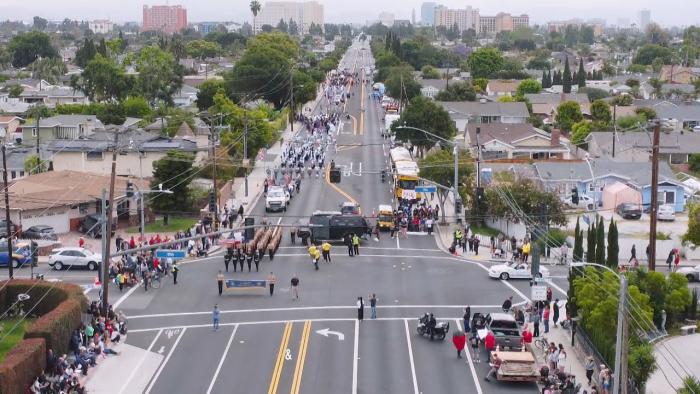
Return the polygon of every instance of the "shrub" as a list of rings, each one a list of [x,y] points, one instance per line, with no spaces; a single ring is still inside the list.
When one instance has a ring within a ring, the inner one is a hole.
[[[71,333],[80,325],[82,308],[79,301],[74,299],[68,299],[51,311],[39,318],[25,333],[25,338],[43,338],[46,342],[46,346],[51,349],[60,354],[67,352]]]
[[[26,339],[17,344],[7,355],[0,367],[0,394],[24,393],[33,380],[46,368],[46,355],[47,349],[44,340],[37,338],[35,339]]]

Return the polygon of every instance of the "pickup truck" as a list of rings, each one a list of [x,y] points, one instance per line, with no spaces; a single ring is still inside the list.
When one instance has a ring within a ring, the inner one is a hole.
[[[512,314],[506,313],[496,313],[484,314],[477,312],[472,316],[472,324],[479,330],[484,329],[493,333],[496,341],[496,345],[503,349],[520,349],[522,345],[521,330],[519,325]]]

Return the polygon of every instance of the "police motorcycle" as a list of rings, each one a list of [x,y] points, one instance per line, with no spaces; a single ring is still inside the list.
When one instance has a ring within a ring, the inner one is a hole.
[[[418,322],[417,331],[419,335],[424,336],[429,336],[432,341],[435,337],[440,340],[444,340],[449,330],[449,322],[437,322],[434,317],[432,313],[426,313],[419,318]]]

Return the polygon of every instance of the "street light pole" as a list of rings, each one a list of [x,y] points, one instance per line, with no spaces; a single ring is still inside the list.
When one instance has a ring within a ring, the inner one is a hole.
[[[9,280],[14,278],[12,255],[13,255],[12,242],[12,236],[13,236],[10,216],[9,195],[7,173],[6,150],[6,146],[3,142],[2,149],[3,180],[4,188],[5,210],[6,229],[7,235],[7,248],[9,257],[8,262],[8,268],[9,272],[8,276]]]

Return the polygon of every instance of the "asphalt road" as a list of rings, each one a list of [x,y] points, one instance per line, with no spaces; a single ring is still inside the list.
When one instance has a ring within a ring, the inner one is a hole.
[[[304,247],[292,244],[286,234],[275,260],[264,259],[259,272],[227,272],[226,278],[264,279],[271,270],[278,278],[276,292],[272,297],[266,291],[218,296],[215,277],[224,267],[221,255],[182,264],[177,286],[167,279],[161,289],[145,291],[141,288],[134,289],[117,307],[127,313],[130,329],[126,343],[163,355],[144,393],[319,393],[492,393],[535,392],[536,385],[489,383],[482,380],[488,369],[487,363],[473,363],[471,357],[457,358],[451,340],[451,332],[459,327],[463,307],[470,304],[473,311],[496,311],[507,296],[514,295],[518,303],[530,292],[527,282],[507,282],[489,279],[484,265],[455,258],[438,248],[435,238],[422,234],[410,234],[407,239],[392,239],[384,232],[379,241],[363,241],[359,256],[349,258],[342,243],[333,244],[331,264],[320,263],[320,270],[315,272]],[[341,202],[349,200],[359,202],[366,216],[381,203],[392,203],[390,184],[380,182],[379,171],[386,166],[388,149],[379,133],[380,113],[377,103],[368,99],[370,85],[356,86],[346,109],[353,117],[345,122],[338,138],[338,151],[329,153],[327,163],[332,159],[340,166],[352,166],[357,175],[344,176],[340,184],[331,185],[322,177],[302,180],[301,193],[293,198],[286,213],[265,213],[262,198],[252,212],[258,217],[266,216],[270,222],[292,223],[316,210],[335,210]],[[451,323],[450,333],[444,342],[421,337],[416,332],[417,317],[426,312],[433,312],[437,318]],[[369,48],[362,51],[356,43],[347,53],[340,66],[361,71],[361,67],[371,62]],[[371,292],[379,298],[378,320],[370,320],[368,301],[364,313],[365,321],[358,321],[355,301],[360,295],[366,299]],[[289,281],[293,273],[300,277],[300,300],[292,300]],[[221,330],[214,332],[211,327],[211,311],[215,303],[221,310]],[[129,381],[114,382],[116,393]],[[134,364],[123,368],[140,368]]]

